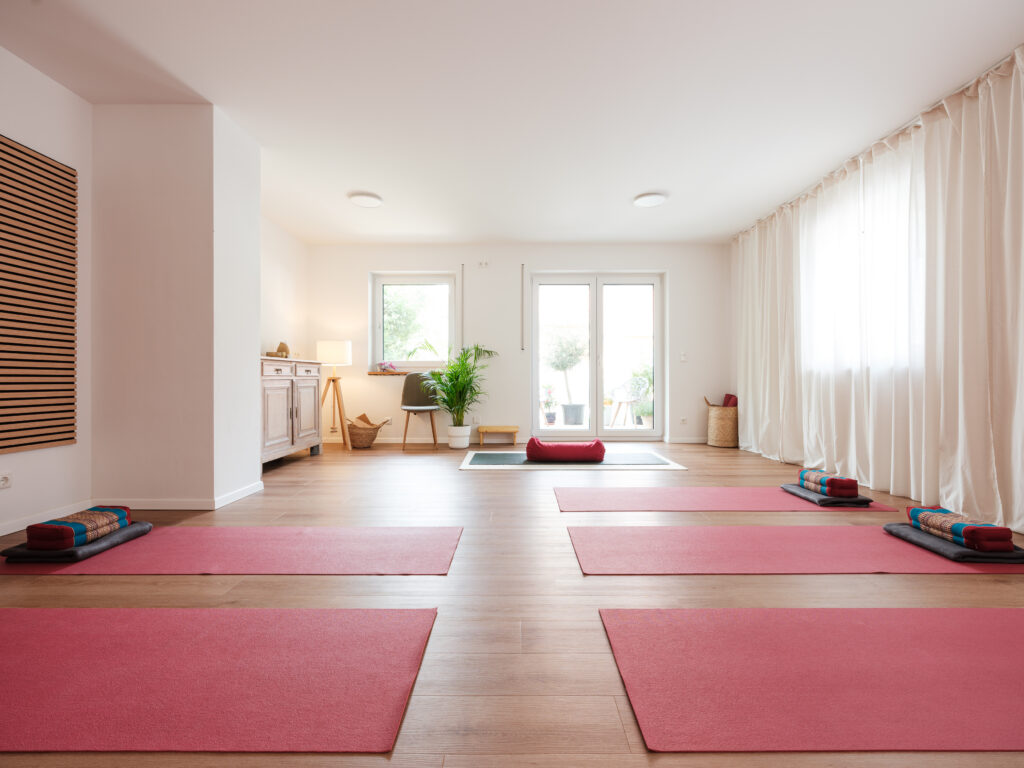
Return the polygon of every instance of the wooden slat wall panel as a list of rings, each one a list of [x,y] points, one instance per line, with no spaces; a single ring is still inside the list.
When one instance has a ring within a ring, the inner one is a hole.
[[[76,434],[77,244],[77,172],[0,134],[0,454],[75,443]]]

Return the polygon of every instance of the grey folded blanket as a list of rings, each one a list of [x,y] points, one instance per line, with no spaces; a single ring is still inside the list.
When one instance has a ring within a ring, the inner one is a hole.
[[[853,497],[838,497],[822,494],[803,487],[798,484],[784,484],[780,487],[787,492],[823,507],[862,507],[867,506],[872,502],[871,498],[860,495]]]
[[[1024,563],[1024,550],[1018,547],[1012,552],[980,552],[960,545],[916,528],[908,523],[890,523],[882,526],[886,533],[923,548],[954,561],[969,563]]]
[[[150,522],[136,521],[129,525],[104,536],[82,545],[60,550],[30,550],[25,543],[0,551],[0,556],[6,557],[8,563],[50,562],[59,563],[75,562],[86,559],[118,545],[149,533],[154,528]]]

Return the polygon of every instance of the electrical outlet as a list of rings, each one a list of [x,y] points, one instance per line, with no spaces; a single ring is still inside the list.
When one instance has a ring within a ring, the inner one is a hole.
[[[474,414],[471,418],[471,424],[474,425],[478,425],[479,423],[479,417],[475,415]]]
[[[0,489],[5,489],[11,487],[12,482],[12,478],[10,473],[0,473]]]
[[[687,362],[687,355],[685,352],[681,352],[683,353],[680,353],[680,362],[684,362],[683,363]]]

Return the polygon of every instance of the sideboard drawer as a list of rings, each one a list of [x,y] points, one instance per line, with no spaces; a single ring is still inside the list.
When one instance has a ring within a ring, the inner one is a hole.
[[[295,376],[313,376],[320,377],[320,366],[301,363],[296,364],[296,369]]]
[[[292,376],[294,373],[294,363],[282,361],[280,363],[264,361],[262,365],[262,374],[265,376]]]

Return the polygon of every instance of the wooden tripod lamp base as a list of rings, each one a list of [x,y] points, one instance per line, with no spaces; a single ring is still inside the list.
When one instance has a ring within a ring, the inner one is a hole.
[[[321,398],[321,408],[333,390],[331,433],[338,433],[337,419],[340,411],[341,432],[346,449],[352,450],[341,389],[340,379],[337,375],[337,366],[350,366],[352,362],[352,342],[348,340],[319,340],[316,345],[318,358],[324,366],[332,366],[332,375],[328,379]]]
[[[344,405],[340,383],[341,379],[336,377],[329,377],[321,399],[321,408],[333,390],[332,415],[332,423],[331,432],[333,433],[338,431],[336,420],[340,411],[341,432],[344,444],[348,450],[352,449],[345,413]]]

